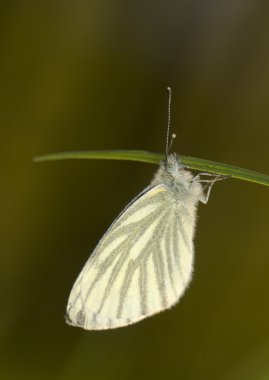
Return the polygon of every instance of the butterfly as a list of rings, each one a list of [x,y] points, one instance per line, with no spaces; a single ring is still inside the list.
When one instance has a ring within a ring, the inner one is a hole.
[[[171,307],[178,302],[190,283],[193,271],[194,251],[193,239],[195,231],[197,206],[199,202],[207,203],[213,183],[226,177],[219,175],[207,173],[201,173],[195,176],[184,167],[177,155],[168,153],[175,135],[173,135],[169,147],[171,89],[167,88],[169,96],[168,109],[168,122],[166,146],[166,158],[162,162],[150,185],[135,198],[121,213],[101,239],[79,275],[73,287],[68,301],[66,319],[70,325],[81,327],[87,330],[99,330],[116,328],[130,325]]]

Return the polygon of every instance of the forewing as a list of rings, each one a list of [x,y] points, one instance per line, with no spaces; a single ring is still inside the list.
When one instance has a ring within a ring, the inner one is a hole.
[[[92,330],[114,328],[128,325],[172,306],[182,295],[191,277],[193,254],[192,244],[193,224],[191,215],[175,198],[170,189],[164,185],[159,185],[144,193],[123,212],[106,233],[85,265],[76,282],[71,292],[67,309],[67,320],[70,324]]]

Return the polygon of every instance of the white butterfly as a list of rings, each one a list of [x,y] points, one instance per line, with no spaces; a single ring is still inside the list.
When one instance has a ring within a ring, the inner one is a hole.
[[[74,285],[69,298],[66,319],[69,324],[89,330],[97,330],[121,327],[134,323],[161,311],[169,308],[179,301],[191,280],[193,269],[194,250],[193,245],[196,217],[196,207],[199,201],[207,203],[212,186],[214,182],[224,178],[213,174],[202,173],[194,177],[190,172],[185,170],[175,154],[166,155],[166,160],[162,162],[151,184],[126,207],[105,234],[86,263]],[[209,185],[205,194],[200,182],[205,182]],[[201,179],[204,175],[213,176],[213,179]],[[169,137],[170,116],[167,131]],[[170,114],[170,96],[169,98],[169,116]]]

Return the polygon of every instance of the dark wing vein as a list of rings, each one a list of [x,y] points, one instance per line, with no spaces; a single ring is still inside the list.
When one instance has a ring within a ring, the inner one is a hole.
[[[143,250],[136,259],[131,261],[128,266],[127,270],[124,277],[120,292],[120,298],[117,315],[120,319],[125,299],[133,276],[135,271],[141,264],[145,260],[147,260],[152,253],[154,243],[154,239],[150,239]],[[157,234],[161,234],[161,230],[162,224],[166,219],[168,215],[167,211],[162,213],[160,218],[154,230],[153,235]],[[142,294],[140,294],[140,299],[144,298]],[[143,307],[141,303],[141,310]],[[138,288],[141,289],[141,286]]]

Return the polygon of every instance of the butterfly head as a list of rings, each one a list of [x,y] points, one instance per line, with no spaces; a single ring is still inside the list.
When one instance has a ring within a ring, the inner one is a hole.
[[[174,175],[179,172],[180,169],[182,169],[182,165],[177,158],[176,154],[169,154],[164,162],[164,166],[166,171],[169,175]]]

